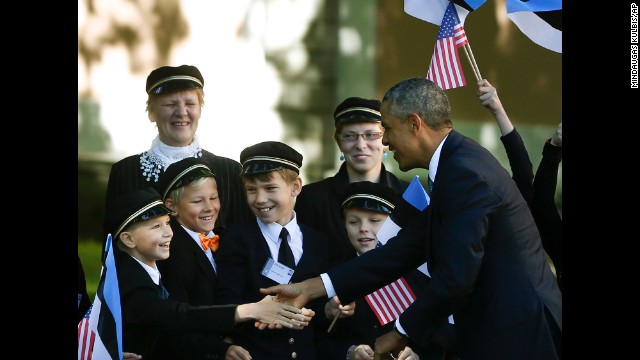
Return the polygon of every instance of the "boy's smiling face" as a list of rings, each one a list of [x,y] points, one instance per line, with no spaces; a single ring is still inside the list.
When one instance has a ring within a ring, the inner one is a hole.
[[[154,267],[155,261],[169,258],[169,246],[173,233],[170,226],[170,219],[169,215],[162,215],[146,220],[136,222],[128,226],[127,229],[120,234],[120,241],[127,247],[127,252],[142,262],[149,266]]]
[[[374,249],[378,241],[377,237],[377,233],[388,216],[387,214],[358,208],[349,208],[344,210],[345,225],[350,242],[359,255],[361,255],[369,250]]]
[[[171,198],[167,198],[166,203],[169,208],[175,211],[175,214],[179,223],[192,231],[206,234],[214,228],[219,212],[221,206],[217,188],[212,177],[208,177],[202,184],[195,186],[193,182],[185,186],[181,195],[178,203],[174,204]]]
[[[254,178],[245,178],[245,187],[248,204],[252,210],[265,224],[276,223],[284,226],[292,220],[293,216],[294,200],[301,190],[302,182],[299,177],[288,184],[279,172],[273,171],[269,181],[264,181]]]

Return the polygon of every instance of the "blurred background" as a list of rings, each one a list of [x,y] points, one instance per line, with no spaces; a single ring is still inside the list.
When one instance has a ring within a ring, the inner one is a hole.
[[[111,164],[121,158],[147,150],[158,131],[147,119],[145,81],[150,71],[160,66],[197,65],[205,80],[205,103],[198,131],[202,147],[216,154],[238,160],[242,149],[259,141],[275,140],[285,142],[303,154],[302,183],[313,182],[335,173],[340,165],[338,148],[333,139],[334,123],[332,115],[336,105],[349,96],[381,99],[387,89],[405,78],[426,76],[439,27],[406,14],[401,0],[78,0],[78,250],[87,274],[89,292],[92,299],[100,269],[100,240],[106,184]],[[505,0],[490,0],[466,17],[464,27],[481,74],[496,87],[507,113],[523,137],[535,170],[540,160],[544,141],[552,135],[562,118],[562,55],[534,44],[507,18]],[[467,85],[447,91],[453,112],[454,128],[480,142],[510,171],[495,120],[476,98],[474,73],[461,49],[460,54]],[[391,156],[384,164],[398,176],[408,180],[417,175],[426,182],[427,170],[400,172]],[[561,164],[556,199],[558,206],[562,210],[562,168]]]

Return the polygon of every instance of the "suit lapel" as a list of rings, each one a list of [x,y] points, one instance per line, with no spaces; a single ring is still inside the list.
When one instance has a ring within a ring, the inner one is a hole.
[[[174,241],[176,241],[177,245],[183,247],[194,254],[197,263],[207,278],[211,281],[213,285],[217,284],[217,276],[213,267],[210,261],[205,253],[202,249],[176,220],[176,230],[174,236]]]

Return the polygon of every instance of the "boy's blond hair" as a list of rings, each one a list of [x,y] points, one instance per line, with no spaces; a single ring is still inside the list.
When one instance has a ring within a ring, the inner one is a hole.
[[[299,174],[292,170],[284,168],[279,168],[273,170],[269,172],[254,174],[246,174],[242,175],[242,180],[246,185],[246,180],[257,180],[263,182],[267,182],[273,179],[275,175],[275,173],[279,173],[282,178],[286,183],[291,184],[299,178]]]
[[[194,188],[198,188],[210,179],[217,188],[217,183],[215,177],[201,177],[189,183],[175,189],[167,196],[176,204],[179,204],[179,200],[184,192],[186,187]]]

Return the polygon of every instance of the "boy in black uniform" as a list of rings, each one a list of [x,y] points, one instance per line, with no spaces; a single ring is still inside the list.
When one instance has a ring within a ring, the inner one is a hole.
[[[262,287],[301,281],[319,275],[327,269],[327,241],[323,234],[298,222],[293,208],[295,199],[302,187],[302,181],[299,175],[303,156],[285,144],[269,140],[246,148],[239,155],[243,167],[241,176],[244,182],[248,204],[256,216],[252,221],[229,225],[221,237],[216,259],[218,265],[219,287],[217,293],[221,302],[253,302],[264,297],[258,290]],[[300,331],[287,331],[259,330],[252,324],[244,327],[242,333],[233,337],[234,343],[248,350],[253,360],[294,359],[316,360],[313,325]],[[313,310],[322,309],[324,302],[313,302],[308,305]]]

